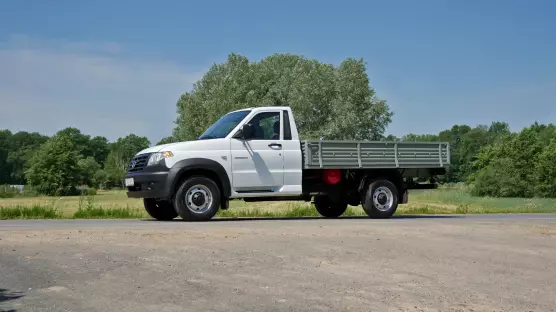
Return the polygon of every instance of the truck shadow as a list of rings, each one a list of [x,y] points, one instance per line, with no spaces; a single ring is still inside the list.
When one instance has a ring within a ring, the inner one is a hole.
[[[214,218],[208,222],[219,222],[242,221],[263,221],[298,220],[324,220],[332,222],[342,220],[360,220],[379,221],[382,219],[372,219],[368,217],[364,216],[347,216],[343,217],[334,218],[316,217],[248,217],[226,218]],[[460,216],[455,216],[421,215],[402,215],[398,216],[393,216],[389,219],[440,219],[457,218]],[[179,219],[180,222],[184,222],[183,220]]]
[[[343,217],[336,218],[314,217],[224,217],[214,218],[209,221],[204,222],[222,222],[245,221],[293,221],[300,220],[298,221],[313,220],[325,220],[331,222],[342,220],[364,220],[375,221],[386,220],[384,219],[372,219],[368,217],[364,216],[347,216]],[[459,215],[399,215],[397,216],[393,216],[390,218],[391,220],[412,219],[450,219],[463,218]],[[142,221],[165,222],[192,222],[190,221],[185,221],[181,219],[176,219],[169,221],[159,221],[155,219],[142,219]]]
[[[6,289],[0,288],[0,303],[18,299],[23,297],[24,296],[22,293],[18,292],[12,292]],[[17,311],[15,309],[5,310],[1,310],[2,308],[0,307],[0,311],[13,312]]]

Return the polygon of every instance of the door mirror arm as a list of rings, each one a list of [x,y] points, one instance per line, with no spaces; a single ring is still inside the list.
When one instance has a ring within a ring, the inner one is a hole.
[[[235,138],[243,140],[248,140],[254,137],[254,126],[251,124],[244,124],[240,130],[234,135],[234,139]]]

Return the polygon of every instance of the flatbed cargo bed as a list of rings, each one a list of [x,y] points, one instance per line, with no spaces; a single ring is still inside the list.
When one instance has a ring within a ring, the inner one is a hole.
[[[301,144],[303,156],[303,169],[322,169],[327,168],[350,169],[381,169],[398,168],[402,169],[437,168],[447,168],[450,164],[450,152],[449,143],[445,142],[394,142],[372,141],[359,141],[323,140],[317,141],[303,140]]]

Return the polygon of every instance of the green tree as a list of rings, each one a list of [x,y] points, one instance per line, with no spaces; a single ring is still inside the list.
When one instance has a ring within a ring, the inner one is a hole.
[[[82,158],[78,161],[78,165],[80,172],[80,179],[79,184],[85,184],[92,187],[96,187],[95,175],[101,168],[94,158],[90,156],[86,158]]]
[[[535,162],[535,168],[537,180],[536,187],[536,193],[541,197],[549,197],[556,198],[556,132],[550,142],[543,150],[538,156]]]
[[[179,142],[180,141],[176,139],[172,136],[168,136],[161,139],[156,145],[161,145],[171,143]]]
[[[97,163],[101,164],[105,162],[106,159],[109,152],[109,144],[108,140],[104,137],[100,136],[96,136],[92,138],[90,135],[83,134],[79,129],[73,127],[69,127],[55,133],[58,136],[67,136],[72,142],[75,146],[78,153],[79,153],[85,157],[93,157]]]
[[[91,139],[89,143],[89,147],[90,147],[92,156],[97,163],[102,165],[105,162],[109,152],[109,143],[108,139],[102,136],[96,136]]]
[[[447,130],[441,131],[438,136],[439,141],[445,142],[449,142],[450,144],[451,164],[445,176],[443,177],[442,182],[458,182],[462,181],[461,167],[462,165],[461,141],[461,137],[471,130],[471,127],[467,125],[454,125],[451,129]]]
[[[391,134],[387,136],[385,136],[380,140],[383,141],[400,141],[400,138],[397,137]]]
[[[430,134],[415,134],[411,133],[402,137],[401,141],[415,141],[420,142],[418,141],[425,142],[432,142],[439,141],[438,135]]]
[[[122,186],[123,179],[127,171],[127,167],[131,159],[140,151],[148,147],[150,144],[149,140],[145,137],[140,137],[134,134],[131,134],[123,138],[120,138],[110,146],[110,150],[105,163],[104,169],[109,176],[109,186]]]
[[[550,181],[549,176],[538,175],[541,169],[550,172],[548,161],[551,157],[549,140],[547,141],[546,131],[547,127],[535,124],[515,134],[503,134],[491,144],[483,148],[477,155],[476,160],[472,161],[472,167],[474,172],[469,175],[469,181],[472,185],[472,193],[481,196],[510,197],[532,197],[541,195],[539,187],[540,180]],[[543,165],[538,165],[541,158]]]
[[[76,193],[76,187],[80,181],[81,177],[81,172],[78,163],[81,156],[76,150],[75,146],[67,136],[54,136],[39,148],[32,158],[30,167],[26,172],[29,183],[42,193],[50,195],[68,195]]]
[[[8,156],[11,149],[10,144],[10,138],[12,135],[11,131],[7,130],[1,130],[0,133],[0,185],[10,183],[11,181],[11,176],[12,170],[10,165],[8,162]]]
[[[129,163],[129,160],[120,149],[113,149],[108,155],[104,168],[105,172],[108,174],[109,186],[112,187],[122,187],[124,177],[127,171],[127,167]]]
[[[101,169],[94,173],[93,179],[92,186],[96,188],[104,189],[108,188],[108,187],[110,183],[110,176],[105,170]]]
[[[25,184],[26,182],[25,172],[29,167],[30,160],[41,145],[48,140],[48,137],[41,135],[36,132],[29,132],[21,131],[13,134],[9,139],[8,147],[9,149],[7,160],[7,164],[10,171],[10,176],[9,183],[20,184]]]
[[[55,136],[64,136],[68,138],[72,143],[75,147],[75,150],[80,154],[84,156],[84,157],[93,156],[93,151],[90,145],[90,136],[88,135],[82,134],[80,130],[76,128],[72,127],[67,127],[57,132]]]
[[[195,84],[192,91],[182,95],[177,103],[178,116],[173,135],[178,141],[193,140],[222,115],[230,111],[246,107],[265,106],[290,106],[294,112],[298,129],[302,137],[310,139],[357,139],[378,140],[382,138],[386,127],[391,121],[392,113],[385,101],[378,99],[370,86],[364,62],[349,58],[336,67],[296,55],[286,54],[275,54],[267,57],[259,62],[249,62],[246,57],[231,53],[225,63],[213,65],[200,81]]]
[[[503,157],[501,158],[497,158],[492,160],[489,165],[483,168],[477,172],[474,178],[474,183],[471,192],[473,195],[480,196],[511,197],[515,197],[532,196],[532,190],[526,181],[521,180],[515,177],[520,174],[511,158]]]

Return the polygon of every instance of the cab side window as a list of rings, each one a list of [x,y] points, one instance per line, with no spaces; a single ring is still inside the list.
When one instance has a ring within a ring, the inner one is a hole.
[[[280,140],[280,112],[264,112],[256,115],[248,122],[254,126],[254,136],[252,140]]]

